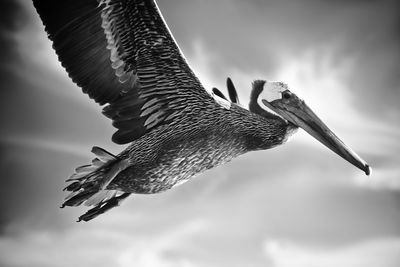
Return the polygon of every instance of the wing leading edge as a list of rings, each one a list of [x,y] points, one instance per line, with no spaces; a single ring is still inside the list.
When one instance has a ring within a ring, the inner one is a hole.
[[[84,92],[101,105],[108,104],[103,111],[104,115],[112,119],[114,125],[118,130],[113,136],[113,141],[119,144],[125,144],[131,142],[157,126],[182,118],[189,106],[198,106],[210,101],[214,102],[212,98],[205,90],[187,63],[173,37],[164,21],[154,0],[71,0],[65,1],[43,0],[33,0],[34,4],[42,20],[49,37],[53,42],[53,47],[57,52],[59,59],[71,78]]]

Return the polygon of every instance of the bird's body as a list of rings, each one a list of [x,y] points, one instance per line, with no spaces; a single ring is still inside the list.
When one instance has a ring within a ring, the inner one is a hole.
[[[130,144],[117,156],[95,146],[92,151],[96,156],[91,164],[78,167],[70,179],[65,191],[70,191],[63,206],[77,206],[83,204],[94,207],[79,218],[88,221],[118,204],[132,193],[147,194],[162,192],[186,181],[197,174],[221,164],[249,151],[268,149],[281,144],[300,126],[336,153],[369,174],[369,166],[339,140],[298,97],[290,92],[286,83],[254,81],[248,110],[239,105],[236,91],[230,79],[227,84],[231,102],[215,87],[213,93],[206,91],[187,63],[162,17],[154,0],[71,0],[67,1],[33,0],[58,57],[72,79],[87,94],[99,104],[104,105],[103,114],[113,120],[113,125],[118,129],[111,139],[118,144]]]
[[[290,133],[288,124],[281,120],[268,120],[236,105],[232,105],[229,111],[221,106],[215,108],[211,114],[201,113],[188,120],[188,125],[173,125],[161,127],[157,130],[133,142],[125,151],[117,157],[121,159],[127,159],[130,163],[130,167],[123,171],[110,183],[109,188],[134,193],[157,193],[163,191],[183,182],[197,174],[226,162],[244,153],[261,149],[267,149],[283,143],[286,138],[286,133]]]

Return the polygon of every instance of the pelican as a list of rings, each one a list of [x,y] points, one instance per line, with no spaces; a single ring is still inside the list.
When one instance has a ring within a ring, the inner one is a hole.
[[[61,63],[73,81],[93,100],[104,107],[103,114],[110,119],[117,130],[111,140],[117,144],[130,144],[120,154],[114,155],[98,147],[93,147],[92,151],[96,157],[90,164],[79,167],[69,179],[65,190],[70,192],[62,206],[78,206],[83,204],[91,208],[79,217],[79,221],[88,221],[118,205],[131,194],[151,194],[163,192],[186,181],[197,174],[227,162],[240,155],[252,151],[269,149],[282,144],[300,127],[338,155],[369,175],[370,166],[339,139],[285,83],[259,80],[253,82],[248,110],[240,105],[233,83],[228,79],[229,100],[216,88],[207,92],[188,64],[163,18],[154,0],[32,0]]]

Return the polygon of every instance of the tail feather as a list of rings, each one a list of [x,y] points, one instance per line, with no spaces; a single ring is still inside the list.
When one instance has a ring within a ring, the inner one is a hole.
[[[104,163],[100,160],[97,158],[96,158],[92,160],[92,166],[96,166],[99,167],[103,165]]]
[[[76,172],[72,175],[66,180],[68,182],[76,180],[80,180],[85,177],[92,172],[98,168],[93,168],[93,171],[78,171]]]
[[[111,209],[120,205],[120,203],[130,195],[130,193],[122,193],[121,195],[115,196],[108,200],[100,203],[93,208],[89,210],[84,214],[79,217],[78,222],[83,221],[87,222],[87,221],[91,220],[100,215]]]
[[[97,165],[91,164],[93,165],[84,165],[77,168],[76,168],[75,172],[78,173],[88,173],[92,172],[98,168],[99,167],[103,165],[101,164]]]
[[[99,147],[93,147],[92,151],[96,156],[91,165],[84,165],[75,169],[75,173],[66,180],[71,183],[63,189],[70,192],[71,192],[65,199],[62,207],[69,206],[78,206],[83,204],[87,206],[94,206],[94,208],[90,209],[86,214],[81,216],[79,220],[88,221],[110,209],[116,206],[130,194],[115,190],[107,190],[106,187],[116,176],[119,172],[123,170],[128,166],[125,161]]]
[[[77,181],[75,181],[64,188],[63,191],[70,191],[75,193],[77,191],[81,188],[81,182]]]
[[[98,158],[101,161],[105,163],[109,161],[117,159],[117,157],[103,149],[99,147],[96,146],[92,148],[91,152],[95,154]]]
[[[101,148],[94,146],[96,147],[93,147],[91,152],[95,154],[97,156],[96,158],[92,160],[92,164],[80,166],[75,169],[75,173],[68,178],[67,182],[75,180],[80,180],[85,177],[102,167],[107,163],[109,163],[118,160],[118,158],[114,155],[108,152]]]
[[[65,200],[61,207],[62,208],[67,207],[65,206],[73,207],[78,206],[82,204],[89,198],[97,192],[95,191],[79,190],[81,191],[73,192],[72,192]]]
[[[87,206],[95,206],[112,198],[116,196],[121,191],[115,190],[102,190],[93,195],[85,201],[84,205]]]

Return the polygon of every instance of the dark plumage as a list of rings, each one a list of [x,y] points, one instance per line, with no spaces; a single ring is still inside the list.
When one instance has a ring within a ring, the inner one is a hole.
[[[194,175],[230,160],[246,152],[274,147],[285,142],[287,138],[299,125],[285,114],[276,115],[267,111],[267,107],[259,105],[260,96],[267,86],[265,81],[254,81],[249,110],[240,106],[236,90],[231,80],[226,80],[230,102],[217,88],[213,90],[215,95],[208,93],[203,87],[188,65],[164,21],[154,0],[71,0],[67,1],[33,0],[59,59],[71,78],[83,91],[101,105],[105,105],[102,113],[112,120],[118,130],[111,139],[118,144],[131,144],[117,156],[95,146],[92,151],[96,156],[92,164],[79,167],[71,177],[65,190],[71,192],[62,206],[75,206],[83,204],[94,207],[79,218],[87,221],[116,206],[132,193],[148,194],[162,192],[186,181]],[[291,106],[298,105],[299,100],[293,96],[293,101],[278,98],[268,99],[272,110],[276,105]],[[282,96],[286,88],[284,84],[268,83],[268,88],[277,89]],[[280,113],[280,107],[275,112]]]

